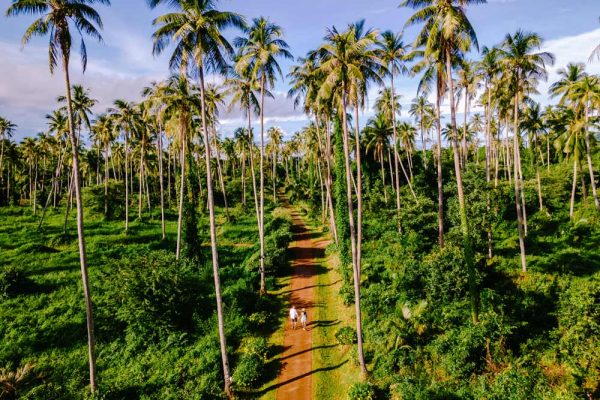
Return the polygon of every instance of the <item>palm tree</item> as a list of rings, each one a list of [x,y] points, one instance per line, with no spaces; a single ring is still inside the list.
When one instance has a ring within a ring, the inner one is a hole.
[[[264,108],[265,90],[274,85],[277,75],[283,77],[277,58],[281,57],[291,59],[293,58],[288,49],[287,43],[282,39],[283,31],[281,27],[262,17],[253,20],[253,24],[245,30],[247,37],[237,37],[234,42],[239,51],[236,66],[237,74],[242,74],[247,70],[251,71],[251,76],[260,83],[260,163],[259,167],[260,177],[260,208],[260,228],[259,232],[260,240],[260,271],[261,275],[260,294],[266,293],[265,282],[264,249],[264,130]]]
[[[388,200],[387,195],[387,190],[385,182],[384,161],[384,155],[389,146],[389,139],[390,135],[393,135],[393,130],[390,129],[389,120],[386,119],[383,114],[379,113],[373,118],[369,119],[365,128],[363,131],[366,145],[366,151],[373,151],[374,158],[380,162],[381,175],[384,192],[384,199],[387,204]]]
[[[454,81],[452,75],[453,66],[473,46],[478,47],[477,38],[474,30],[466,15],[466,6],[485,2],[485,0],[404,0],[401,5],[417,9],[416,13],[411,16],[406,23],[407,26],[423,22],[424,26],[418,35],[413,48],[423,47],[424,58],[444,65],[450,106],[452,137],[451,141],[454,155],[454,163],[459,203],[459,207],[465,259],[467,266],[469,278],[469,288],[471,300],[471,312],[473,323],[478,323],[478,296],[476,287],[472,244],[470,236],[463,188],[461,167],[457,147],[457,133],[456,114],[454,96]],[[442,75],[438,73],[438,80]],[[441,163],[441,159],[437,161]]]
[[[283,131],[278,127],[272,127],[267,131],[267,135],[269,139],[269,144],[268,146],[271,153],[272,159],[272,174],[273,194],[274,202],[278,201],[277,200],[276,193],[276,166],[278,158],[280,148],[283,136]]]
[[[292,67],[289,74],[291,88],[288,92],[288,97],[294,97],[294,107],[297,107],[302,101],[304,110],[307,115],[314,115],[316,132],[318,143],[320,153],[325,156],[324,168],[326,196],[326,207],[329,212],[329,222],[335,243],[338,244],[338,238],[333,201],[331,155],[331,141],[330,128],[331,108],[328,102],[321,101],[318,97],[319,89],[323,81],[323,74],[319,69],[317,63],[317,58],[315,52],[309,52],[306,58],[298,58],[298,64]],[[321,138],[321,132],[325,129],[325,144]]]
[[[358,344],[357,348],[360,367],[363,375],[368,374],[364,360],[360,300],[360,236],[359,230],[360,220],[358,216],[355,224],[352,190],[353,181],[350,159],[347,109],[349,102],[354,101],[356,108],[360,99],[356,95],[360,93],[357,87],[361,81],[366,80],[362,66],[366,50],[371,48],[376,41],[376,32],[370,32],[366,35],[357,35],[358,31],[354,26],[350,26],[346,31],[340,32],[334,27],[328,31],[324,44],[318,49],[317,53],[320,60],[320,69],[324,75],[324,79],[318,94],[318,98],[327,101],[334,98],[342,118],[343,143],[346,179],[347,201],[353,269],[355,305]],[[357,190],[358,207],[360,210],[362,198],[359,191]],[[356,154],[357,167],[360,162],[358,150]],[[359,146],[359,140],[355,146]]]
[[[12,137],[17,126],[6,118],[0,116],[0,140],[1,144],[0,155],[0,180],[3,180],[2,175],[3,167],[2,169],[3,162],[5,139]]]
[[[92,304],[89,290],[83,219],[83,202],[81,194],[81,181],[80,177],[77,141],[75,135],[69,68],[72,40],[69,24],[71,22],[81,34],[83,32],[96,40],[103,41],[99,31],[102,27],[102,22],[98,12],[90,6],[96,3],[110,5],[110,0],[80,0],[76,1],[58,0],[15,0],[6,12],[6,16],[16,16],[24,14],[43,15],[31,24],[23,36],[22,45],[28,43],[33,36],[44,36],[49,34],[49,67],[51,74],[59,62],[62,63],[66,87],[67,109],[69,124],[69,133],[72,149],[73,168],[77,209],[77,224],[80,262],[86,310],[86,321],[88,336],[88,353],[91,393],[96,391],[96,380]],[[82,37],[80,53],[84,72],[87,62],[87,54],[84,42]]]
[[[175,43],[175,47],[170,60],[170,69],[179,70],[182,75],[187,72],[190,67],[198,73],[199,79],[201,124],[205,150],[205,159],[213,272],[216,296],[220,343],[224,380],[224,390],[227,397],[232,397],[230,375],[226,344],[219,272],[219,263],[216,239],[216,232],[212,176],[210,159],[211,155],[211,148],[209,139],[204,74],[209,71],[224,72],[226,68],[225,54],[232,54],[233,50],[222,33],[225,28],[232,27],[245,28],[244,19],[238,14],[216,10],[214,0],[182,0],[169,2],[178,4],[178,11],[160,16],[154,20],[153,24],[160,26],[153,35],[154,41],[153,54],[161,54],[170,43]],[[165,0],[149,0],[150,5],[154,7]],[[181,145],[185,150],[185,140]]]
[[[462,62],[457,74],[458,78],[457,83],[459,91],[459,97],[460,95],[460,89],[464,90],[463,134],[462,135],[462,156],[463,168],[466,166],[468,157],[467,139],[468,121],[470,106],[471,102],[475,97],[480,86],[479,82],[480,78],[474,62],[466,60]]]
[[[386,70],[386,72],[390,77],[390,94],[389,98],[395,100],[396,97],[395,92],[394,79],[396,75],[409,73],[404,61],[407,60],[408,47],[402,40],[402,33],[395,34],[391,31],[384,31],[377,43],[377,54]],[[394,153],[394,161],[396,192],[396,203],[397,213],[400,209],[399,170],[398,168],[399,162],[399,156],[397,146],[396,107],[396,102],[391,100],[391,122],[393,130],[393,138],[392,138]]]
[[[591,157],[591,143],[589,131],[590,119],[590,110],[600,97],[599,81],[597,76],[591,76],[585,72],[585,65],[581,63],[574,64],[570,62],[565,69],[559,69],[558,74],[562,77],[558,81],[551,85],[550,90],[551,97],[562,96],[559,104],[563,105],[568,104],[578,112],[584,115],[586,130],[584,137],[586,145],[586,154],[593,195],[596,209],[600,211],[600,203],[598,197],[594,174],[593,165]]]
[[[159,167],[158,165],[159,173],[160,201],[161,207],[161,231],[163,241],[166,237],[164,204],[163,154],[164,152],[163,143],[163,122],[160,118],[161,114],[161,109],[163,105],[160,100],[160,91],[163,85],[152,82],[150,86],[144,88],[142,94],[146,99],[155,116],[157,124],[157,148]],[[106,167],[106,175],[108,178],[108,167]]]
[[[130,176],[129,171],[130,166],[129,155],[129,147],[131,136],[136,133],[136,131],[139,126],[138,120],[139,116],[134,103],[120,99],[114,100],[114,107],[109,109],[111,115],[114,123],[113,126],[118,132],[122,132],[124,139],[124,150],[125,158],[124,162],[125,168],[125,231],[127,231],[129,227],[129,193],[130,187],[129,180]]]
[[[509,77],[513,94],[514,109],[513,114],[514,121],[513,132],[513,143],[515,194],[515,201],[517,212],[517,219],[522,272],[526,272],[526,265],[523,220],[523,211],[519,203],[522,187],[522,176],[519,176],[520,171],[519,139],[520,135],[519,120],[519,109],[520,101],[524,96],[525,82],[530,79],[546,79],[546,65],[552,65],[554,61],[554,56],[547,52],[534,52],[542,46],[542,40],[540,36],[534,33],[527,33],[519,30],[513,35],[508,34],[499,50],[502,63],[511,74]]]
[[[426,145],[424,138],[424,131],[427,119],[432,118],[434,113],[433,105],[429,102],[426,96],[420,95],[412,101],[409,111],[409,113],[417,122],[419,126],[420,130],[421,141],[422,147],[423,161],[425,168],[427,165]]]
[[[410,176],[410,180],[414,179],[412,170],[413,166],[412,157],[412,152],[413,152],[416,134],[416,130],[414,126],[408,122],[404,121],[399,124],[398,129],[398,144],[404,148],[406,152],[407,156]]]
[[[256,94],[260,89],[260,84],[252,75],[250,69],[242,69],[239,74],[232,68],[229,76],[225,82],[226,87],[228,88],[227,93],[232,97],[228,106],[228,112],[232,109],[235,104],[239,104],[240,108],[246,113],[247,122],[246,135],[242,135],[243,131],[239,131],[239,142],[242,150],[243,168],[242,176],[243,196],[242,201],[245,205],[245,151],[248,150],[251,169],[253,192],[258,231],[261,232],[260,214],[255,172],[253,152],[253,141],[252,114],[258,114],[260,109],[259,101]],[[272,95],[268,90],[264,90],[266,95],[272,97]]]
[[[105,169],[104,174],[105,215],[108,213],[108,193],[109,171],[109,159],[111,151],[111,147],[115,139],[115,133],[112,125],[113,121],[108,114],[100,114],[96,119],[92,128],[95,132],[95,134],[99,141],[100,146],[103,148]]]
[[[533,103],[526,108],[524,115],[523,127],[525,131],[527,131],[529,135],[529,141],[535,162],[538,197],[540,210],[544,210],[539,165],[540,157],[543,161],[543,154],[540,145],[540,135],[543,135],[546,131],[546,127],[544,121],[544,114],[538,103]]]

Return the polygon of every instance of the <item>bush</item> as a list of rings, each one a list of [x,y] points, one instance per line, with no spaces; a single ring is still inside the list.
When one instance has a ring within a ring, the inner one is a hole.
[[[200,283],[197,277],[198,273],[193,270],[191,264],[177,262],[173,254],[160,251],[121,261],[117,266],[114,281],[115,291],[113,295],[119,303],[116,318],[126,324],[128,331],[141,340],[154,340],[160,337],[167,336],[174,331],[185,331],[192,329],[194,310],[201,310],[206,301],[200,293],[206,292],[199,287]]]
[[[259,382],[264,365],[264,364],[260,357],[256,354],[243,354],[240,359],[232,377],[235,384],[243,388],[250,388]]]
[[[370,383],[357,383],[352,385],[348,393],[348,400],[375,400],[375,391],[373,387]]]
[[[10,265],[3,268],[0,272],[0,297],[11,297],[20,294],[24,292],[27,285],[28,285],[28,281],[22,268],[12,265]]]
[[[339,343],[343,345],[348,345],[352,344],[357,343],[357,337],[356,330],[351,327],[341,327],[335,334],[335,336]]]
[[[105,195],[105,189],[104,185],[97,185],[83,188],[83,193],[84,205],[95,213],[102,214],[108,219],[118,219],[124,217],[125,192],[124,183],[110,180],[107,187],[107,195]]]

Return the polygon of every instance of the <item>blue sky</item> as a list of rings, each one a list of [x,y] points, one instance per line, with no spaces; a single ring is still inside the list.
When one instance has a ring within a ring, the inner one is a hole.
[[[96,112],[102,112],[116,98],[139,100],[141,89],[151,81],[163,79],[169,75],[166,57],[154,58],[151,53],[152,20],[166,9],[149,10],[144,0],[112,0],[112,7],[98,6],[104,25],[104,45],[87,40],[89,61],[87,73],[82,76],[80,67],[73,61],[72,81],[90,88],[93,97],[100,100]],[[468,14],[477,32],[480,45],[493,45],[501,41],[505,34],[519,28],[541,34],[546,41],[544,48],[557,56],[557,63],[551,70],[550,81],[555,75],[555,71],[570,61],[586,61],[592,48],[600,42],[600,0],[488,0],[488,4],[471,7]],[[320,44],[326,28],[334,25],[342,28],[349,23],[364,18],[367,26],[381,30],[401,31],[412,10],[398,7],[400,0],[220,0],[219,9],[239,12],[249,20],[262,15],[283,27],[286,39],[294,56],[301,56]],[[16,141],[46,129],[44,116],[56,107],[55,98],[65,92],[61,73],[50,76],[47,65],[47,41],[37,38],[22,50],[20,44],[21,36],[33,17],[8,18],[1,16],[0,21],[0,104],[0,113],[18,125]],[[285,96],[287,82],[279,81],[275,88],[276,99],[266,106],[267,124],[281,126],[288,136],[306,123],[306,119]],[[221,130],[225,137],[243,123],[240,112],[222,113]],[[403,102],[406,106],[416,93],[416,78],[400,78],[398,83]],[[414,40],[415,28],[407,28],[404,33],[406,42]],[[588,71],[600,74],[600,62],[588,64]],[[10,0],[0,0],[2,15],[10,4]],[[292,62],[282,61],[282,69],[287,72]],[[373,88],[370,100],[374,100],[378,88]],[[239,33],[231,30],[226,36],[233,37]],[[544,94],[548,85],[543,84],[540,89]],[[362,119],[366,120],[370,113],[367,109]],[[540,100],[547,101],[544,95]]]

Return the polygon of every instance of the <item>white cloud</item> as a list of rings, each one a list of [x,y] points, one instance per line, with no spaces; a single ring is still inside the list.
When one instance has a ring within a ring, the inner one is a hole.
[[[560,68],[564,68],[568,63],[584,63],[586,66],[586,72],[596,74],[600,73],[600,62],[596,61],[588,64],[588,59],[593,50],[600,42],[600,28],[592,31],[583,33],[578,35],[562,37],[557,39],[549,40],[544,43],[543,50],[552,53],[556,58],[554,66],[548,67],[548,82],[540,82],[539,91],[543,102],[547,102],[547,95],[549,86],[559,78],[557,72]]]

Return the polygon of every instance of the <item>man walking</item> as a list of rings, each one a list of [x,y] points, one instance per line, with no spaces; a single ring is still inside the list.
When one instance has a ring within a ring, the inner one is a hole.
[[[291,310],[290,308],[289,313],[292,325],[292,329],[295,331],[298,318],[298,313],[294,305],[292,305]]]

